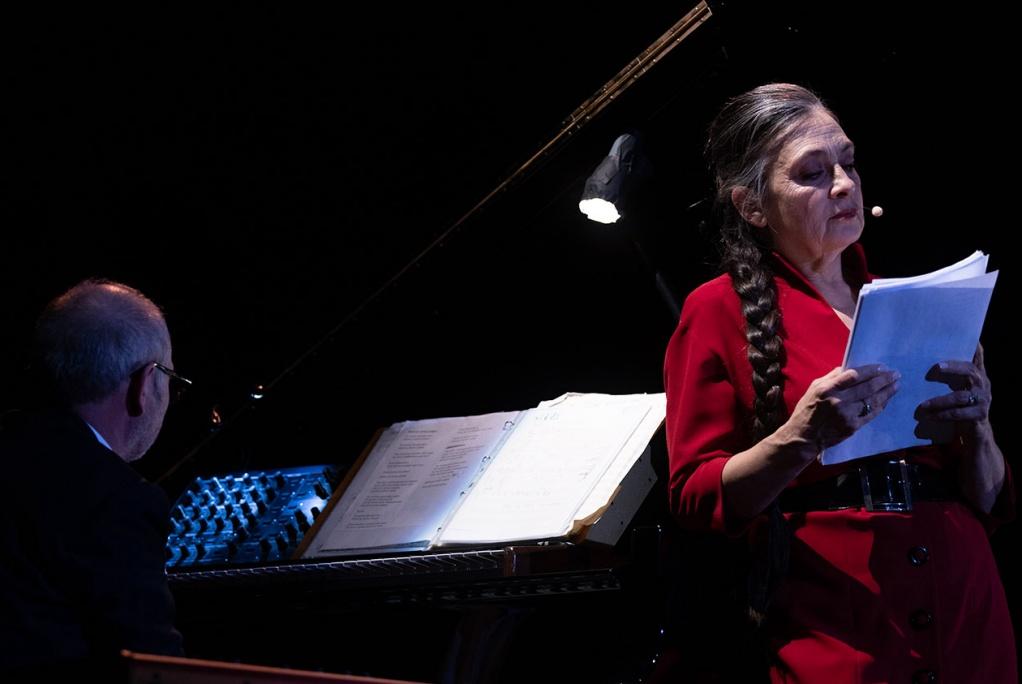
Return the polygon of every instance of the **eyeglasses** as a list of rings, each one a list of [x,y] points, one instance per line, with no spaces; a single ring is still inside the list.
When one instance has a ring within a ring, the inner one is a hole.
[[[174,370],[158,362],[153,362],[154,367],[167,375],[170,379],[170,397],[172,402],[178,401],[184,393],[187,388],[193,384],[192,380],[186,378]]]

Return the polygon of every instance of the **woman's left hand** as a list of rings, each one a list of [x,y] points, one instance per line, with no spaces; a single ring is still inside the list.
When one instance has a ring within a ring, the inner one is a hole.
[[[996,443],[988,418],[991,401],[990,383],[984,366],[982,345],[979,345],[972,363],[961,361],[947,361],[936,365],[927,373],[927,379],[945,383],[952,389],[951,393],[933,398],[921,403],[917,409],[916,416],[921,421],[952,422],[956,427],[964,452],[959,464],[959,481],[963,496],[982,512],[991,513],[1004,484],[1006,475],[1004,457]]]
[[[954,391],[947,394],[932,398],[921,403],[917,409],[916,416],[920,421],[955,422],[967,432],[962,437],[974,436],[976,431],[988,425],[989,411],[992,399],[989,380],[984,366],[982,345],[979,345],[972,362],[953,360],[944,361],[932,367],[925,378],[946,384]]]

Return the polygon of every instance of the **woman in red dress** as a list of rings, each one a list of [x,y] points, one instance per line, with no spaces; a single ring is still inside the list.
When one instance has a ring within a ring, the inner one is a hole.
[[[750,536],[765,551],[749,593],[750,609],[771,648],[771,681],[837,684],[867,682],[1017,682],[1017,669],[1010,617],[987,535],[1015,511],[1011,477],[988,420],[991,392],[980,349],[972,361],[949,360],[930,371],[954,390],[920,405],[920,419],[955,422],[957,437],[952,445],[918,447],[833,466],[820,465],[818,455],[876,417],[898,388],[898,369],[875,366],[840,369],[859,288],[870,279],[859,240],[864,224],[861,186],[853,146],[832,113],[811,92],[794,85],[770,83],[728,101],[711,127],[707,152],[715,177],[725,273],[689,294],[665,358],[671,509],[684,528]],[[864,499],[866,484],[879,492],[881,483],[899,494],[880,511]]]

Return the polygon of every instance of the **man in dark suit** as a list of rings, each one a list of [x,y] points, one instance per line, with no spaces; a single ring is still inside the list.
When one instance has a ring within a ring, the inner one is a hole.
[[[127,463],[141,457],[156,440],[169,402],[172,380],[180,378],[173,369],[169,332],[159,309],[140,292],[117,282],[90,280],[77,285],[49,304],[38,321],[36,338],[38,363],[52,385],[57,406],[47,411],[6,421],[0,432],[0,461],[5,473],[5,499],[0,518],[0,680],[5,673],[70,670],[112,660],[121,649],[164,654],[181,654],[181,638],[173,626],[173,604],[164,573],[164,548],[168,523],[168,502],[161,490],[141,479]]]

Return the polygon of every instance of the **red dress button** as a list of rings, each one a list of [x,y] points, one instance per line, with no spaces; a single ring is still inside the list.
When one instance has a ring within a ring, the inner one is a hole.
[[[910,549],[908,553],[908,557],[911,564],[915,566],[919,566],[927,562],[930,556],[927,547],[923,546],[915,546]]]

